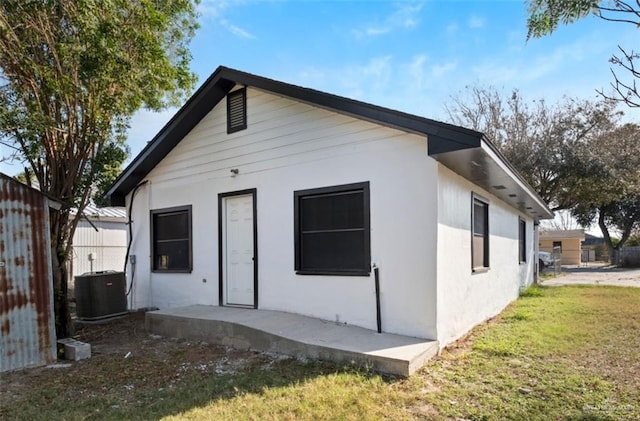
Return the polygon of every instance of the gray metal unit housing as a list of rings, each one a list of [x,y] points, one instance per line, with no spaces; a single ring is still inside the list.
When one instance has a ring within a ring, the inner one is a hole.
[[[78,319],[90,321],[103,319],[120,315],[126,314],[127,310],[126,295],[125,291],[126,287],[126,280],[124,272],[98,272],[75,276],[76,315]]]

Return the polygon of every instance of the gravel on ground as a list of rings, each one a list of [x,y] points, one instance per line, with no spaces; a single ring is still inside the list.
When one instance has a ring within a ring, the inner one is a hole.
[[[597,285],[608,285],[621,286],[640,287],[640,268],[623,268],[609,265],[605,263],[591,263],[587,265],[563,266],[561,272],[558,276],[548,279],[543,279],[541,284],[547,286],[576,285],[580,284]]]

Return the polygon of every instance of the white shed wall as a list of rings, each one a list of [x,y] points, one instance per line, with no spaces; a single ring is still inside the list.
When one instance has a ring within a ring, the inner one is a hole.
[[[126,220],[118,221],[103,221],[96,219],[92,219],[92,223],[99,230],[97,231],[85,219],[79,220],[73,239],[72,270],[72,277],[93,271],[95,272],[108,270],[121,271],[123,270],[126,251],[127,239],[127,232]],[[94,261],[90,262],[87,255],[94,253]]]
[[[518,212],[496,197],[485,191],[440,164],[438,170],[438,263],[437,274],[439,282],[437,296],[438,339],[442,347],[460,337],[474,326],[499,313],[512,301],[518,297],[519,291],[533,282],[535,261],[534,256],[534,227],[532,219]],[[488,271],[474,274],[471,269],[471,219],[472,193],[476,193],[489,200],[490,267]],[[526,221],[526,242],[527,258],[526,263],[519,263],[519,217]]]
[[[369,277],[295,275],[294,267],[293,192],[298,190],[366,181],[370,181],[371,248],[372,260],[380,267],[383,331],[428,338],[436,337],[436,273],[437,163],[427,156],[426,138],[360,120],[249,88],[247,94],[248,129],[230,135],[226,134],[226,105],[224,101],[217,105],[146,178],[149,182],[136,193],[133,209],[133,253],[137,258],[133,307],[172,307],[193,304],[218,305],[218,194],[253,188],[257,189],[259,289],[258,307],[297,313],[376,329],[374,274]],[[189,274],[152,273],[150,269],[149,210],[190,204],[193,208],[193,271]],[[239,176],[231,177],[230,168],[239,168]]]

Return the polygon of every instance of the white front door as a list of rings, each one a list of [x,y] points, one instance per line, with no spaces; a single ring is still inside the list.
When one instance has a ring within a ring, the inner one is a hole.
[[[254,298],[255,278],[254,267],[255,263],[254,236],[254,195],[250,194],[223,197],[221,202],[222,220],[222,270],[223,304],[233,306],[247,306],[254,307],[255,302]]]

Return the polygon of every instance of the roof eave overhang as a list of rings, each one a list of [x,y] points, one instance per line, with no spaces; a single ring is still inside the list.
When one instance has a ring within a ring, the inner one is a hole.
[[[105,195],[108,203],[112,206],[124,206],[126,197],[147,175],[213,107],[220,102],[235,85],[243,85],[252,87],[352,116],[409,132],[428,136],[440,152],[478,146],[481,134],[475,131],[409,114],[315,90],[281,82],[221,66],[212,74],[173,117],[122,172]]]
[[[236,85],[249,86],[369,121],[421,135],[427,135],[429,155],[457,173],[487,190],[524,213],[531,215],[535,220],[552,218],[553,214],[542,200],[481,133],[460,127],[311,89],[285,83],[221,66],[212,74],[119,176],[106,194],[107,202],[114,206],[124,206],[126,197],[149,173],[227,94]]]
[[[483,137],[477,146],[473,147],[445,150],[438,148],[432,148],[429,141],[429,155],[448,168],[473,183],[478,185],[487,191],[521,212],[528,215],[536,221],[553,218],[553,213],[546,204],[533,189],[511,166],[491,143]]]

